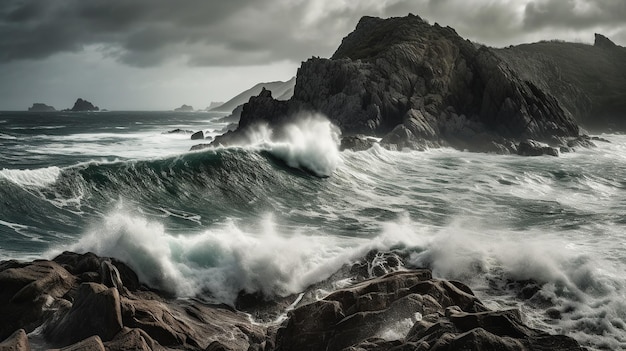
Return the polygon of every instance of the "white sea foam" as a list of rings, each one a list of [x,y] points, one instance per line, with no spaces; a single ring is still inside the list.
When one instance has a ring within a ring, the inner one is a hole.
[[[267,150],[277,157],[281,159],[290,167],[304,169],[322,177],[330,176],[341,163],[339,148],[340,131],[325,116],[318,114],[302,114],[296,118],[296,122],[290,123],[278,130],[274,130],[265,124],[259,124],[246,132],[247,138],[242,144],[261,148]]]
[[[61,172],[61,168],[54,166],[50,167],[37,169],[4,169],[0,170],[0,176],[18,185],[23,186],[44,187],[54,183],[58,178]]]
[[[91,251],[100,255],[116,257],[128,263],[138,274],[142,281],[187,297],[207,290],[218,301],[232,303],[241,290],[262,292],[269,295],[286,295],[299,292],[311,284],[325,279],[353,257],[353,240],[331,237],[318,233],[312,234],[279,229],[270,217],[253,228],[242,228],[231,222],[196,234],[184,235],[172,235],[159,223],[131,213],[125,210],[117,210],[106,216],[101,222],[95,223],[81,238],[78,243],[49,253],[49,257],[67,249],[79,252]]]

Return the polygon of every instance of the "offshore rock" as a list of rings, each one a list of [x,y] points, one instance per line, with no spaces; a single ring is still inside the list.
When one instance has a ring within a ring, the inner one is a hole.
[[[452,28],[429,24],[417,16],[410,15],[406,17],[383,19],[363,16],[354,31],[346,37],[330,59],[312,58],[303,63],[299,69],[293,97],[288,101],[276,101],[267,90],[244,105],[237,131],[226,133],[223,138],[216,138],[214,145],[228,145],[246,132],[249,127],[260,122],[275,126],[290,121],[302,110],[322,112],[347,135],[362,134],[378,136],[392,149],[413,148],[417,149],[445,145],[476,151],[503,151],[505,144],[529,138],[542,141],[549,140],[553,137],[576,137],[579,133],[578,125],[556,99],[531,81],[522,79],[516,70],[490,48],[478,47],[459,36]]]
[[[53,112],[57,110],[52,106],[47,105],[43,103],[33,103],[32,107],[29,107],[28,110],[30,112]]]
[[[203,131],[199,131],[194,133],[191,135],[191,140],[205,139],[204,138],[204,133]]]
[[[99,111],[99,107],[95,106],[90,102],[82,99],[83,98],[78,98],[75,103],[74,106],[68,111],[75,112],[84,112]]]
[[[355,135],[353,136],[345,136],[341,138],[340,151],[348,150],[357,151],[363,151],[367,150],[377,143],[375,139],[369,138],[363,135]]]
[[[181,107],[177,108],[174,109],[175,112],[192,112],[194,111],[193,107],[189,105],[183,104]]]

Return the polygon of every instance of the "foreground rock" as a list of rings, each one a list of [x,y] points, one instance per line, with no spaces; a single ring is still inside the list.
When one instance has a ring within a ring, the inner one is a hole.
[[[32,107],[29,107],[28,110],[30,112],[53,112],[57,110],[52,106],[47,105],[43,103],[33,103]]]
[[[564,109],[557,99],[533,82],[522,78],[516,70],[491,49],[477,46],[459,36],[452,28],[429,24],[417,16],[410,15],[406,17],[383,19],[363,16],[354,32],[345,37],[331,59],[311,58],[299,68],[293,97],[287,101],[276,101],[268,91],[263,91],[244,105],[237,130],[214,140],[214,145],[227,145],[235,143],[256,124],[265,123],[275,127],[294,120],[303,111],[321,112],[340,128],[344,135],[366,134],[382,138],[381,144],[390,149],[421,149],[440,146],[448,146],[475,151],[506,153],[516,152],[512,146],[527,138],[551,144],[556,138],[577,138],[580,129],[568,110]]]
[[[27,333],[41,326],[48,345],[66,350],[157,350],[172,349],[199,350],[329,350],[548,350],[583,350],[577,342],[566,336],[551,335],[525,326],[518,310],[490,311],[479,301],[468,287],[458,282],[433,279],[429,270],[399,271],[402,259],[394,253],[369,253],[365,263],[358,263],[339,272],[348,272],[357,280],[351,286],[332,292],[322,300],[315,299],[316,286],[310,287],[280,325],[271,322],[288,308],[296,296],[271,300],[256,293],[242,293],[236,304],[266,323],[254,323],[248,315],[228,306],[207,304],[195,299],[173,299],[140,283],[135,273],[122,262],[88,253],[83,255],[66,252],[53,260],[24,263],[10,261],[0,262],[0,313],[3,317],[0,326],[0,350],[29,350]],[[373,279],[359,280],[371,274],[378,275]]]

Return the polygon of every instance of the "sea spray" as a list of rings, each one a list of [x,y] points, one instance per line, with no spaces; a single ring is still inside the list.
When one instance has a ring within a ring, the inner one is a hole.
[[[245,144],[262,148],[284,161],[288,166],[305,170],[321,177],[329,177],[341,162],[339,149],[340,137],[340,131],[324,115],[311,113],[307,114],[304,113],[293,119],[296,121],[274,130],[265,124],[259,124],[247,130]]]
[[[16,169],[4,169],[0,170],[0,179],[4,178],[18,185],[29,187],[45,187],[55,182],[61,173],[61,168],[54,166],[36,169],[24,169],[20,170]]]

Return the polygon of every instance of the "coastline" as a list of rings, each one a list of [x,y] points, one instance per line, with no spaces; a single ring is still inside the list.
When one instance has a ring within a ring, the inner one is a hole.
[[[300,294],[281,298],[269,298],[256,293],[240,293],[235,306],[206,302],[201,297],[181,299],[142,284],[133,270],[118,259],[99,257],[92,253],[80,254],[65,252],[51,260],[37,260],[30,262],[0,261],[0,284],[5,287],[0,295],[0,311],[5,317],[0,325],[0,349],[27,350],[43,341],[46,347],[56,347],[65,350],[91,349],[112,350],[140,349],[145,350],[179,349],[198,350],[413,350],[488,349],[511,350],[547,349],[556,350],[585,350],[573,338],[551,334],[525,326],[520,310],[489,310],[466,285],[460,282],[433,278],[430,269],[403,268],[403,258],[392,252],[373,252],[352,266],[345,266],[325,282],[313,285]],[[343,282],[339,287],[330,283],[339,280]]]

